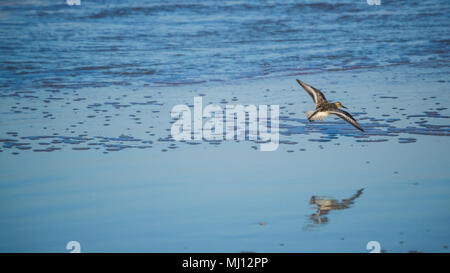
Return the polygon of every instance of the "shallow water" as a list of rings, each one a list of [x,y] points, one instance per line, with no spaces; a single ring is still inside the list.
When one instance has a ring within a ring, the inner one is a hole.
[[[117,2],[85,1],[78,7],[44,1],[1,4],[0,123],[0,252],[46,251],[65,252],[67,241],[79,240],[83,251],[216,252],[365,252],[368,241],[378,241],[385,252],[448,252],[450,219],[450,175],[447,152],[450,140],[449,81],[449,3],[445,1],[383,1],[382,6],[368,6],[365,1],[284,3],[255,1],[216,3],[205,1],[198,2],[129,4]],[[204,104],[280,105],[280,146],[275,152],[260,152],[258,141],[175,141],[170,135],[172,107],[178,104],[192,105],[195,96],[202,96]],[[321,89],[331,101],[341,100],[366,131],[362,133],[338,118],[329,117],[326,121],[310,123],[304,113],[314,107],[310,98],[296,82],[296,77]]]

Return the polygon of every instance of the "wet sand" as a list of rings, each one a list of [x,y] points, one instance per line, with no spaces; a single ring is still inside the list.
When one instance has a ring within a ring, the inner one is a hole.
[[[445,67],[437,74],[433,68],[413,68],[406,66],[387,66],[380,68],[346,70],[278,77],[252,78],[215,83],[132,88],[121,86],[113,88],[91,87],[68,90],[56,86],[49,91],[4,92],[1,96],[0,158],[1,162],[0,219],[2,227],[0,251],[47,251],[64,252],[66,243],[74,239],[81,243],[83,251],[214,252],[230,251],[283,252],[365,252],[368,241],[379,241],[383,250],[389,252],[448,252],[450,217],[450,176],[446,152],[450,140],[448,78]],[[192,106],[194,96],[202,96],[204,105],[209,104],[276,104],[280,105],[280,145],[276,152],[260,152],[256,141],[174,141],[170,135],[170,109],[179,103]],[[314,108],[311,98],[295,82],[296,77],[322,90],[328,99],[342,101],[366,131],[362,133],[340,119],[331,117],[323,122],[308,123],[304,112]],[[332,204],[324,210],[309,202],[314,195]],[[344,201],[362,189],[362,193],[350,203]]]

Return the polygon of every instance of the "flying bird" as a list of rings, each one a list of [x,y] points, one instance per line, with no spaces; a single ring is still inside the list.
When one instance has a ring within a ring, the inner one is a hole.
[[[306,113],[309,121],[311,122],[315,120],[322,120],[327,117],[331,114],[335,115],[343,119],[361,131],[365,132],[363,129],[352,116],[351,114],[347,112],[340,109],[341,108],[347,108],[340,103],[342,102],[335,102],[329,103],[321,91],[297,79],[297,81],[312,98],[316,106],[315,111],[307,111]]]

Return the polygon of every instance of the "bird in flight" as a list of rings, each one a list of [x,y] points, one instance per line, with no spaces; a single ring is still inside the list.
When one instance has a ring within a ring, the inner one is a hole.
[[[363,129],[352,116],[351,114],[347,112],[340,109],[341,108],[347,108],[338,102],[329,103],[321,91],[297,79],[297,81],[305,90],[312,98],[316,106],[315,111],[307,111],[306,113],[309,121],[311,122],[315,120],[322,120],[327,117],[331,114],[333,114],[341,118],[363,132],[365,131]]]

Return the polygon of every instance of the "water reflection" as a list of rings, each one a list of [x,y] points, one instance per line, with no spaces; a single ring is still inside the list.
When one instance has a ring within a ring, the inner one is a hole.
[[[309,220],[313,223],[309,223],[308,227],[312,227],[322,225],[328,223],[328,218],[326,215],[332,210],[341,210],[350,208],[354,204],[355,200],[361,196],[364,189],[360,189],[354,194],[349,198],[339,201],[330,197],[320,196],[312,196],[310,202],[310,206],[317,206],[316,212],[309,216]]]

